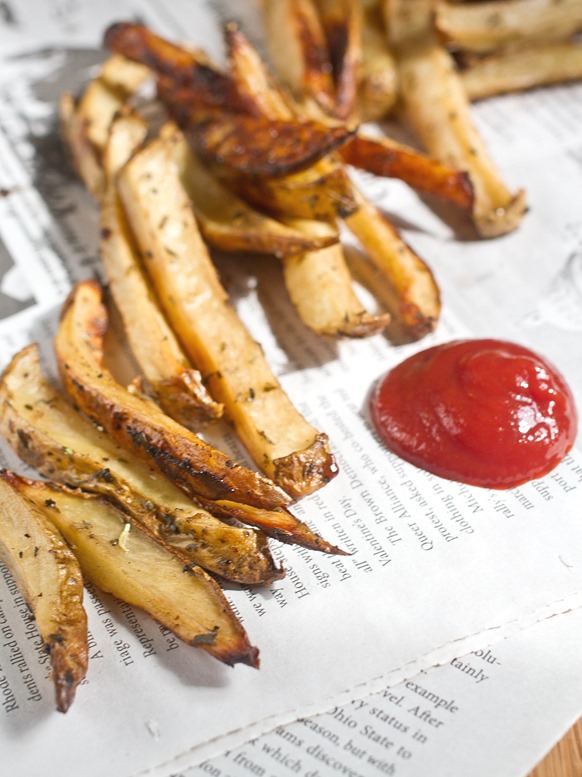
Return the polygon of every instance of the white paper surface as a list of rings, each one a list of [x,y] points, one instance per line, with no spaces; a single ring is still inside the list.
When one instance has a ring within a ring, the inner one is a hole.
[[[88,676],[67,716],[55,714],[46,658],[19,594],[5,570],[0,578],[0,735],[3,761],[14,775],[32,774],[40,763],[48,777],[82,764],[83,775],[170,774],[300,716],[326,711],[353,698],[370,702],[367,695],[440,662],[450,666],[429,675],[443,698],[463,698],[445,727],[419,719],[419,737],[412,748],[406,737],[385,750],[390,760],[399,746],[412,754],[394,762],[397,774],[419,775],[439,755],[442,774],[521,774],[582,709],[582,693],[546,660],[558,643],[573,674],[581,628],[579,614],[553,618],[500,644],[504,635],[582,604],[582,456],[576,450],[547,478],[504,493],[456,485],[421,472],[384,451],[371,433],[365,407],[370,386],[382,373],[417,349],[464,335],[498,336],[521,341],[549,357],[565,374],[582,406],[582,268],[582,221],[579,211],[582,112],[572,107],[582,96],[581,85],[483,103],[474,112],[510,184],[527,189],[531,210],[517,233],[495,241],[479,242],[451,215],[430,208],[400,182],[360,179],[432,267],[443,290],[446,310],[436,334],[413,346],[394,348],[382,337],[334,345],[307,333],[286,300],[278,267],[273,262],[222,258],[221,266],[240,313],[300,410],[332,439],[342,473],[329,487],[297,504],[295,513],[353,554],[337,559],[283,546],[274,548],[287,567],[287,577],[267,591],[231,590],[228,595],[262,654],[261,670],[227,668],[181,644],[146,617],[94,590],[88,592],[92,655]],[[34,338],[49,350],[59,305],[72,281],[98,273],[96,208],[70,171],[55,125],[55,103],[61,91],[81,85],[104,55],[97,47],[107,21],[139,16],[164,33],[218,49],[220,37],[214,12],[207,3],[171,4],[125,0],[93,8],[90,2],[54,3],[29,2],[26,15],[14,4],[14,21],[0,25],[4,65],[0,73],[0,271],[0,362],[4,366],[15,351]],[[465,674],[449,662],[490,644],[505,656],[489,679],[476,683],[479,696],[468,693]],[[364,716],[354,727],[354,747],[372,753]],[[298,749],[305,777],[339,771],[325,761],[311,766]],[[215,766],[225,774],[253,773],[241,757]],[[512,701],[521,718],[504,728],[501,711]],[[220,442],[243,461],[242,448],[228,435]],[[490,767],[493,741],[506,772]],[[273,736],[241,751],[252,759]],[[0,455],[9,466],[25,471],[6,449]],[[451,740],[467,761],[451,758]],[[550,677],[556,693],[545,698]],[[514,749],[509,730],[522,739]]]

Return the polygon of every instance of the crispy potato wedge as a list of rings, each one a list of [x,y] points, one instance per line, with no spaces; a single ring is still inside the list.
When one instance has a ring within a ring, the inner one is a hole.
[[[87,618],[83,605],[83,579],[78,562],[60,534],[37,506],[29,501],[20,489],[18,477],[6,470],[0,470],[0,558],[12,573],[24,599],[30,608],[46,650],[50,655],[57,710],[66,713],[74,699],[77,687],[86,675],[88,663],[88,641]]]
[[[266,39],[271,59],[280,79],[287,85],[298,100],[311,99],[323,110],[333,114],[335,102],[335,86],[333,80],[332,66],[322,25],[313,0],[271,0],[263,5],[266,31]]]
[[[212,509],[215,514],[228,518],[234,518],[264,531],[268,536],[285,543],[299,545],[313,550],[336,555],[349,555],[348,553],[326,541],[305,523],[301,522],[285,508],[279,508],[275,511],[265,511],[227,500],[218,500],[211,503],[201,498],[200,502]]]
[[[343,119],[357,119],[357,106],[358,86],[360,79],[363,53],[362,48],[362,8],[357,0],[315,0],[326,38],[334,79],[335,90],[334,94],[333,115]]]
[[[338,231],[329,225],[324,225],[324,229],[308,231],[289,226],[265,215],[250,206],[217,181],[201,163],[180,134],[172,133],[172,150],[179,169],[181,181],[190,199],[200,230],[206,241],[211,247],[231,252],[269,253],[281,258],[295,255],[302,252],[322,248],[335,243],[339,240]]]
[[[224,31],[228,62],[228,70],[237,87],[239,93],[247,96],[249,103],[254,103],[259,113],[264,116],[269,118],[289,121],[298,117],[295,107],[291,98],[273,78],[262,59],[254,47],[236,24],[231,22],[225,25]]]
[[[225,171],[213,166],[212,171],[240,196],[260,209],[282,217],[306,219],[332,222],[353,212],[357,207],[350,180],[343,165],[332,157],[326,157],[311,167],[298,173],[280,178],[271,178],[236,175],[225,175]]]
[[[104,190],[105,184],[103,172],[102,156],[108,141],[110,126],[114,117],[150,74],[148,69],[128,60],[121,56],[115,55],[105,62],[96,78],[90,80],[85,90],[77,101],[70,93],[64,93],[61,97],[59,106],[61,130],[70,151],[74,167],[90,192],[99,200]]]
[[[130,393],[117,383],[103,365],[103,339],[107,326],[107,314],[101,300],[101,289],[95,281],[83,281],[75,286],[64,306],[59,328],[55,338],[55,352],[65,391],[82,412],[105,429],[108,434],[132,454],[151,463],[188,494],[195,497],[199,495],[212,499],[228,498],[236,501],[240,496],[246,503],[269,510],[289,503],[289,497],[270,480],[237,464],[167,416],[152,402]]]
[[[541,43],[529,46],[495,52],[484,57],[472,57],[461,72],[463,85],[470,100],[478,100],[500,94],[523,91],[528,89],[573,81],[582,79],[582,42],[575,40]]]
[[[391,46],[399,46],[404,45],[418,38],[422,38],[432,30],[432,20],[434,0],[380,0],[379,4],[382,12],[386,32]]]
[[[379,13],[375,12],[365,13],[362,22],[362,56],[361,67],[357,98],[357,113],[361,121],[366,122],[378,121],[390,113],[396,102],[398,94],[398,77],[395,57],[390,48],[387,37]]]
[[[360,132],[340,151],[343,161],[378,176],[393,177],[404,181],[417,191],[435,196],[464,210],[472,211],[474,203],[474,194],[470,179],[467,174],[435,160],[409,147],[400,144],[388,137],[375,137]]]
[[[438,2],[435,9],[435,25],[439,34],[449,45],[468,51],[486,52],[523,42],[545,42],[567,38],[582,30],[582,4],[577,0],[489,0],[485,2],[465,2],[461,4]]]
[[[472,217],[477,230],[482,237],[495,237],[514,230],[519,224],[527,208],[523,189],[513,195],[502,180],[471,118],[469,104],[460,78],[449,54],[431,38],[425,37],[399,49],[398,59],[401,84],[401,97],[405,118],[429,153],[441,162],[469,173],[475,196]]]
[[[66,92],[61,95],[59,102],[59,112],[60,130],[68,148],[73,168],[89,192],[97,199],[101,198],[105,185],[104,176],[97,150],[92,145],[87,138],[84,125],[77,109],[77,102],[72,94]]]
[[[175,100],[168,103],[176,121],[195,150],[206,163],[216,163],[230,168],[242,174],[268,177],[288,175],[307,168],[343,144],[353,135],[353,131],[345,126],[337,125],[333,127],[311,120],[292,121],[274,120],[261,116],[252,116],[237,114],[224,114],[200,123],[189,121]]]
[[[128,530],[125,515],[104,498],[43,481],[34,481],[12,475],[13,486],[37,507],[54,524],[74,550],[84,575],[99,588],[143,610],[185,642],[201,649],[226,664],[244,663],[259,668],[258,649],[250,644],[248,637],[217,583],[199,567],[184,568],[183,564],[154,542],[135,526]]]
[[[139,459],[128,461],[126,452],[107,435],[84,418],[47,381],[40,370],[37,347],[32,344],[16,355],[0,380],[0,431],[21,459],[34,468],[44,477],[105,496],[125,511],[129,520],[187,564],[198,564],[211,573],[241,584],[267,584],[284,573],[275,564],[265,536],[260,532],[226,524],[190,500],[168,480]]]
[[[101,254],[107,282],[120,314],[131,349],[147,381],[147,386],[138,380],[135,388],[152,396],[170,417],[194,431],[206,423],[221,418],[222,406],[212,400],[204,386],[199,372],[191,368],[183,351],[160,310],[144,273],[138,251],[128,226],[115,186],[111,184],[103,195],[100,210],[101,232]],[[106,155],[112,157],[106,162],[111,178],[131,153],[122,154],[123,137],[127,142],[126,152],[133,146],[133,118],[124,116],[113,122],[111,133],[111,148],[107,146]]]
[[[258,344],[254,342],[229,302],[199,234],[187,195],[180,183],[178,170],[167,144],[158,139],[135,155],[121,173],[119,181],[123,202],[137,240],[148,258],[146,264],[163,309],[191,359],[202,372],[215,399],[222,402],[241,439],[258,465],[286,491],[295,497],[312,492],[335,476],[337,469],[325,437],[319,434],[295,409],[268,365]]]
[[[359,209],[345,221],[346,225],[358,240],[367,253],[370,259],[382,274],[393,295],[393,303],[390,310],[394,318],[399,320],[412,339],[419,339],[434,329],[439,319],[441,306],[439,288],[430,269],[401,238],[396,230],[376,207],[359,193]]]
[[[288,293],[303,323],[318,334],[336,338],[355,338],[371,336],[382,331],[390,321],[390,315],[373,315],[367,312],[359,300],[353,288],[351,275],[345,260],[342,246],[338,244],[318,251],[314,251],[283,259],[284,278]]]

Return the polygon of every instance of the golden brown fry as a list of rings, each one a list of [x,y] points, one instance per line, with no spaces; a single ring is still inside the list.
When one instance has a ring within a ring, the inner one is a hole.
[[[399,49],[398,59],[401,84],[401,96],[405,117],[431,156],[443,163],[468,173],[474,189],[475,198],[472,217],[479,234],[484,237],[494,237],[511,231],[517,227],[526,209],[524,190],[512,194],[501,178],[471,118],[469,104],[460,79],[450,55],[431,38],[426,37]]]
[[[344,222],[359,241],[371,260],[381,272],[393,295],[393,303],[390,311],[406,330],[410,338],[419,339],[434,329],[439,318],[441,306],[439,290],[432,273],[428,267],[400,237],[395,229],[377,208],[360,194],[358,210]]]
[[[301,522],[285,508],[280,508],[276,511],[265,511],[226,500],[218,500],[209,505],[216,515],[221,515],[227,518],[233,518],[261,529],[269,536],[282,542],[299,545],[309,549],[336,555],[350,555],[344,551],[328,542],[315,532],[305,523]],[[208,504],[205,499],[200,501],[204,504]]]
[[[353,212],[357,207],[350,180],[343,165],[331,156],[321,160],[315,165],[301,172],[279,178],[270,178],[225,174],[224,170],[213,166],[213,172],[244,199],[258,207],[279,216],[332,222]]]
[[[73,168],[88,190],[95,198],[99,199],[103,192],[105,183],[102,169],[97,151],[90,143],[86,135],[82,120],[77,111],[77,104],[73,95],[69,93],[62,93],[59,102],[59,116],[61,133],[67,145]]]
[[[206,423],[222,416],[222,406],[212,400],[202,383],[200,373],[191,368],[176,338],[160,310],[144,274],[138,253],[115,188],[112,182],[102,197],[100,213],[101,219],[101,254],[108,284],[121,316],[131,349],[147,381],[147,385],[142,386],[140,380],[135,383],[142,392],[150,394],[171,417],[194,431]],[[110,180],[127,160],[143,137],[138,128],[146,129],[136,117],[122,115],[112,123],[109,142],[104,152],[104,163]]]
[[[314,100],[317,105],[325,111],[333,114],[335,102],[335,89],[325,35],[313,0],[269,0],[264,6],[264,14],[266,29],[266,38],[270,56],[280,79],[289,87],[296,98],[302,100],[306,98]]]
[[[398,80],[396,62],[394,55],[390,48],[386,33],[378,13],[366,13],[363,18],[362,29],[362,58],[360,80],[358,88],[358,104],[357,111],[361,120],[365,122],[378,121],[387,115],[395,105],[398,94]]]
[[[167,479],[140,460],[127,461],[127,453],[108,436],[82,417],[43,377],[39,364],[37,347],[32,344],[16,355],[5,371],[0,382],[0,431],[21,459],[34,468],[44,477],[105,496],[116,504],[150,536],[187,564],[198,564],[208,571],[240,584],[268,583],[282,575],[271,556],[265,536],[259,532],[225,524],[191,501]]]
[[[345,260],[342,245],[336,245],[318,251],[314,251],[284,259],[283,263],[285,283],[290,297],[303,323],[318,334],[338,338],[346,337],[354,338],[371,336],[383,330],[389,322],[389,315],[372,315],[365,310],[354,291],[351,276]]]
[[[259,113],[267,118],[289,121],[297,117],[297,112],[290,97],[283,90],[271,75],[257,51],[235,23],[230,23],[225,26],[225,40],[228,58],[228,70],[230,75],[237,87],[238,94],[245,95],[248,102],[254,104]]]
[[[452,46],[469,51],[485,52],[525,42],[529,43],[554,41],[566,38],[582,30],[582,4],[576,0],[490,0],[486,2],[467,2],[460,4],[441,2],[436,3],[435,26],[440,36]]]
[[[379,0],[376,13],[377,17],[373,12],[370,17],[382,20],[382,27],[385,32],[390,47],[393,48],[410,42],[417,38],[425,36],[432,28],[432,8],[434,0]]]
[[[258,649],[250,644],[248,637],[216,582],[199,567],[189,567],[186,571],[182,563],[154,542],[135,526],[128,529],[124,514],[102,497],[68,489],[64,486],[12,476],[15,487],[51,520],[74,550],[84,575],[101,589],[143,610],[185,642],[201,649],[226,664],[244,663],[258,668]]]
[[[151,463],[191,496],[201,495],[209,499],[243,499],[246,503],[269,510],[288,503],[290,498],[271,481],[239,465],[167,416],[152,402],[130,393],[116,382],[103,365],[103,339],[107,326],[107,315],[101,300],[101,290],[95,281],[77,283],[64,306],[60,324],[55,340],[55,348],[59,369],[65,390],[81,411],[104,428],[114,439],[131,453]]]
[[[346,142],[354,131],[340,124],[333,127],[312,120],[294,121],[273,120],[263,116],[252,116],[237,114],[224,114],[200,123],[193,121],[186,115],[177,101],[169,101],[170,108],[178,124],[193,147],[204,161],[228,167],[241,174],[270,177],[288,175],[307,168]]]
[[[362,8],[357,0],[316,0],[317,6],[327,42],[334,77],[335,89],[333,108],[333,115],[343,119],[355,119],[357,114],[358,85],[360,80],[362,61]]]
[[[102,158],[108,139],[110,126],[115,116],[148,76],[147,69],[120,56],[115,55],[105,62],[98,76],[90,81],[80,98],[76,101],[70,94],[66,93],[61,96],[59,108],[60,112],[61,130],[69,148],[76,171],[91,193],[99,200],[105,185]]]
[[[186,192],[180,184],[178,171],[167,145],[159,139],[134,156],[122,172],[119,179],[121,195],[136,238],[147,257],[147,266],[163,309],[191,359],[202,372],[214,397],[222,402],[240,437],[259,466],[295,498],[319,488],[336,474],[337,468],[325,441],[294,407],[265,360],[260,345],[254,342],[229,302],[199,234]]]
[[[378,0],[384,19],[384,23],[390,46],[401,46],[429,34],[432,29],[432,17],[434,0]]]
[[[83,581],[80,567],[75,557],[59,533],[42,512],[21,493],[17,476],[5,470],[0,470],[0,558],[12,573],[23,597],[29,606],[45,648],[50,657],[57,709],[61,712],[66,712],[74,700],[76,688],[86,675],[88,660],[88,642],[87,619],[83,604]]]
[[[236,252],[269,253],[281,258],[331,245],[339,240],[337,229],[327,225],[317,234],[286,225],[257,211],[231,192],[211,175],[192,152],[179,133],[173,133],[172,149],[180,172],[180,177],[190,199],[202,234],[209,245],[220,250]]]
[[[438,197],[464,210],[472,210],[474,202],[473,188],[468,175],[418,152],[414,149],[400,144],[388,137],[375,137],[359,132],[352,141],[341,149],[342,159],[349,164],[379,176],[393,177],[404,181],[417,191]]]
[[[461,73],[463,85],[470,100],[478,100],[496,95],[582,79],[582,42],[577,40],[540,43],[530,46],[496,52],[484,57],[472,57]]]

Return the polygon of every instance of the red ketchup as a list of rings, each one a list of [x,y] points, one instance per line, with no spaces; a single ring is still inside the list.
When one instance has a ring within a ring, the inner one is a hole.
[[[490,339],[456,341],[424,350],[396,366],[375,387],[370,403],[372,421],[382,440],[390,450],[417,466],[444,478],[479,486],[500,489],[510,488],[545,475],[559,463],[573,445],[577,429],[577,414],[572,394],[562,375],[553,367],[533,352],[516,344]]]

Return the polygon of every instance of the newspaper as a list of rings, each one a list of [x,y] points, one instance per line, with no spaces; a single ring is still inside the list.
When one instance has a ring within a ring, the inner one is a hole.
[[[371,429],[365,409],[369,388],[382,373],[416,350],[461,336],[485,335],[517,340],[547,355],[564,373],[581,405],[582,369],[579,346],[582,323],[582,221],[576,206],[582,173],[580,85],[495,100],[475,106],[475,116],[510,185],[527,189],[531,210],[518,232],[498,240],[479,242],[454,215],[425,202],[399,182],[357,178],[434,270],[446,301],[438,331],[418,344],[394,347],[384,337],[334,344],[307,333],[286,298],[276,263],[219,257],[236,308],[301,412],[331,438],[342,473],[330,485],[294,506],[294,513],[351,553],[349,557],[329,557],[273,543],[275,556],[285,564],[287,576],[266,591],[232,587],[226,593],[262,655],[260,672],[244,667],[230,669],[188,647],[143,614],[88,585],[86,595],[91,637],[90,671],[66,717],[55,714],[48,660],[22,597],[8,571],[0,567],[0,738],[3,761],[14,775],[35,773],[40,764],[47,775],[82,770],[84,775],[167,775],[195,767],[193,774],[396,774],[416,777],[437,761],[446,774],[523,774],[582,710],[576,647],[581,633],[582,584],[580,503],[582,456],[577,448],[548,477],[502,493],[447,482],[416,469],[381,448]],[[26,4],[0,3],[2,67],[0,74],[0,366],[4,366],[20,347],[35,339],[49,355],[60,304],[74,280],[100,275],[96,206],[72,173],[57,131],[56,104],[61,91],[78,89],[106,56],[99,46],[102,31],[110,20],[138,18],[171,37],[187,39],[220,57],[220,21],[229,11],[226,4],[132,0],[101,3],[29,0]],[[216,443],[247,464],[243,448],[226,432]],[[7,448],[1,448],[2,465],[26,471]]]

